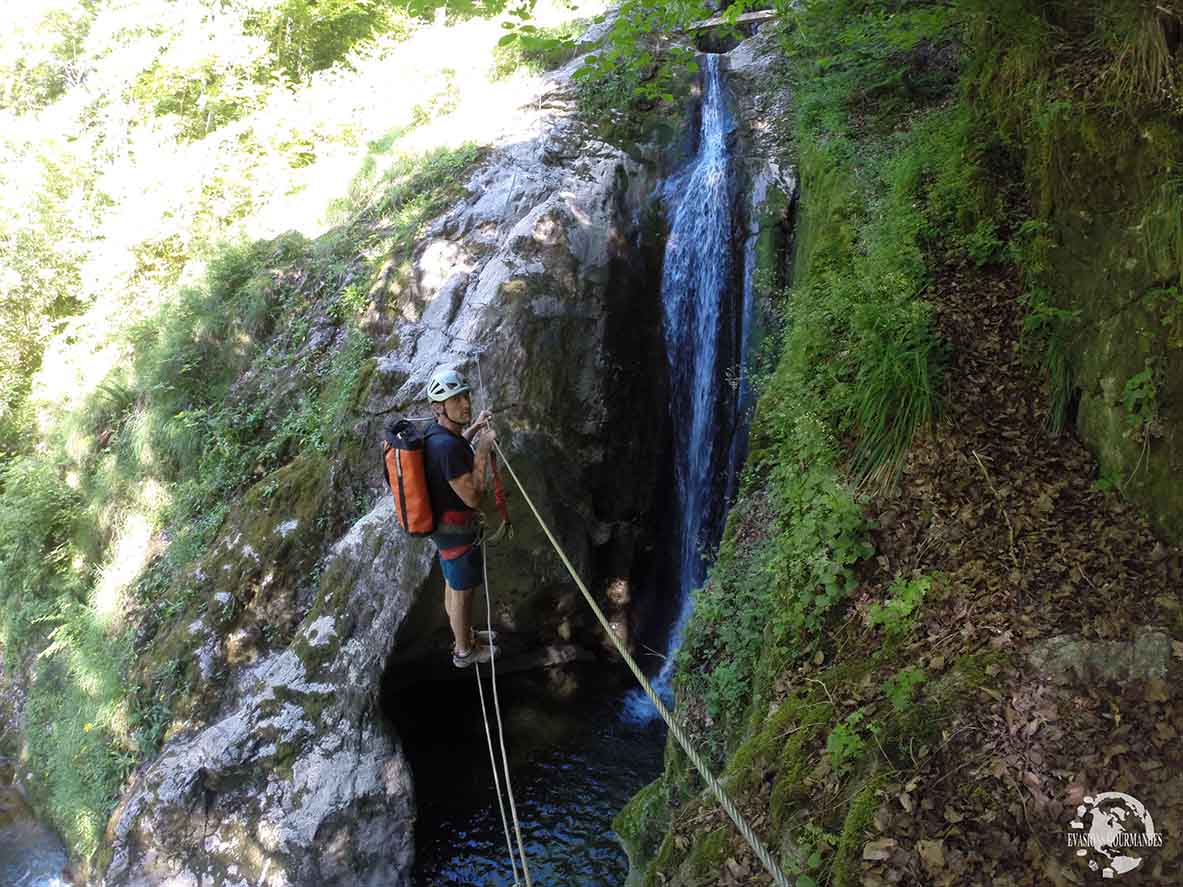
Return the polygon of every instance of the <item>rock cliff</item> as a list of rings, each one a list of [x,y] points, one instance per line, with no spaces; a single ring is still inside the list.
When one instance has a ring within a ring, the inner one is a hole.
[[[631,580],[643,568],[664,410],[659,310],[649,286],[656,273],[645,231],[651,169],[593,137],[570,116],[569,79],[561,72],[478,163],[466,186],[467,196],[433,224],[416,247],[411,269],[386,268],[372,290],[379,357],[360,376],[356,436],[364,445],[335,459],[298,459],[244,497],[192,581],[209,603],[204,617],[172,628],[160,651],[195,676],[196,692],[185,723],[175,724],[159,756],[138,772],[111,820],[106,885],[407,885],[413,850],[414,795],[409,768],[376,700],[383,675],[396,685],[445,662],[448,642],[441,602],[442,584],[430,544],[397,533],[384,491],[377,506],[328,549],[317,514],[350,489],[341,478],[354,469],[376,493],[381,485],[377,447],[383,423],[394,413],[426,414],[420,395],[431,372],[441,364],[457,367],[478,386],[477,406],[513,406],[496,419],[500,443],[581,572],[602,590],[612,583],[612,614],[627,635]],[[570,656],[599,642],[558,599],[568,584],[540,531],[511,491],[510,509],[518,529],[515,540],[490,551],[489,568],[496,622],[520,655]]]

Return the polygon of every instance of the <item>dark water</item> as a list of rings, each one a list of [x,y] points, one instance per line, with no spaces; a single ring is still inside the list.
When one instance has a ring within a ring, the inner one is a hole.
[[[619,675],[605,673],[603,665],[500,678],[499,685],[514,794],[532,881],[538,887],[620,887],[628,874],[627,859],[610,827],[611,820],[635,792],[660,774],[665,735],[664,725],[632,726],[620,717],[621,701],[627,685]],[[514,882],[495,790],[476,686],[475,680],[422,686],[404,692],[403,710],[416,720],[398,725],[414,769],[419,811],[415,884],[421,887],[501,887]],[[485,670],[485,690],[492,719],[492,699]]]
[[[68,882],[60,879],[67,860],[62,844],[52,832],[36,820],[13,782],[12,766],[0,758],[0,887],[67,887]]]

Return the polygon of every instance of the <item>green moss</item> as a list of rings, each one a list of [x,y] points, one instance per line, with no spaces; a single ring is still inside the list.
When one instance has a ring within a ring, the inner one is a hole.
[[[775,778],[770,798],[770,813],[774,827],[784,828],[796,806],[807,800],[809,796],[809,789],[803,782],[810,769],[812,747],[821,735],[823,725],[832,719],[832,709],[827,706],[824,711],[820,709],[816,714],[816,720],[806,721],[798,725],[783,746],[778,763],[779,770]]]
[[[510,303],[524,299],[528,296],[530,288],[527,280],[521,279],[514,279],[505,282],[500,286],[499,293],[499,299],[506,303]]]
[[[816,726],[827,722],[833,717],[833,708],[819,691],[795,695],[786,700],[761,722],[758,730],[742,743],[731,756],[723,777],[730,791],[741,792],[751,788],[767,769],[785,760],[785,748],[793,743],[799,735],[812,735]]]
[[[949,664],[946,674],[932,685],[929,692],[932,697],[940,702],[948,704],[964,696],[965,691],[998,686],[1002,680],[1002,674],[1012,663],[1013,657],[1007,651],[996,650],[958,656]]]
[[[831,870],[831,887],[854,887],[861,883],[861,858],[864,839],[880,803],[877,793],[885,781],[884,777],[876,776],[867,780],[854,797],[846,814]]]
[[[757,286],[773,287],[783,285],[783,272],[786,258],[785,249],[786,232],[783,227],[782,222],[789,209],[789,198],[779,187],[770,186],[758,214],[758,235],[756,245],[755,268]]]
[[[687,860],[686,868],[693,878],[689,883],[704,883],[698,880],[710,878],[710,883],[714,883],[729,853],[733,831],[729,825],[717,828],[695,841]]]
[[[619,836],[629,858],[630,868],[643,870],[660,845],[660,840],[669,826],[670,816],[665,800],[664,781],[659,778],[637,793],[612,821],[612,828]]]
[[[675,845],[672,833],[667,833],[663,839],[653,860],[645,871],[642,881],[643,887],[657,887],[666,883],[667,879],[658,880],[658,873],[670,871],[675,860]]]

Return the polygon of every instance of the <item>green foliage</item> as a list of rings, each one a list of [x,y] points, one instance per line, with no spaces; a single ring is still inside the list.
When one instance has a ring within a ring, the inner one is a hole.
[[[680,121],[682,100],[688,95],[693,77],[698,73],[697,54],[680,33],[687,25],[715,14],[709,4],[695,0],[689,3],[646,3],[639,0],[627,0],[615,8],[611,25],[575,73],[581,114],[598,126],[605,137],[612,141],[627,143],[668,128],[670,122],[662,115],[674,115]],[[750,7],[748,0],[742,0],[726,8],[725,14],[733,19]]]
[[[406,251],[424,223],[463,187],[462,174],[481,157],[481,151],[474,143],[465,144],[454,150],[437,149],[418,156],[393,152],[385,141],[373,144],[361,169],[350,186],[347,196],[334,202],[331,213],[338,222],[354,226],[379,227],[384,230],[384,245],[388,251]]]
[[[870,725],[865,723],[866,717],[865,711],[861,708],[847,715],[845,719],[834,726],[827,739],[825,748],[835,772],[843,774],[849,771],[862,756],[867,743]]]
[[[82,308],[80,266],[89,251],[83,241],[93,233],[91,206],[92,173],[81,168],[59,145],[36,145],[16,132],[8,135],[0,126],[0,420],[11,418],[29,391],[31,376],[40,366],[45,344],[69,316]],[[63,204],[71,206],[73,212],[62,212]]]
[[[1081,314],[1080,309],[1058,307],[1052,303],[1052,293],[1043,287],[1035,287],[1020,298],[1020,304],[1027,309],[1022,322],[1022,347],[1030,353],[1041,354],[1051,384],[1052,404],[1049,416],[1049,426],[1053,433],[1059,433],[1068,422],[1068,408],[1072,392],[1072,378],[1068,352],[1068,346]]]
[[[1148,358],[1143,369],[1129,378],[1125,383],[1122,394],[1122,404],[1126,412],[1126,421],[1131,433],[1142,439],[1149,438],[1157,429],[1160,408],[1159,403],[1158,362]]]
[[[1183,164],[1183,144],[1175,133],[1166,130],[1161,125],[1147,128],[1146,133],[1153,142],[1174,148],[1174,156],[1162,160],[1163,169],[1148,173],[1157,184],[1143,205],[1133,230],[1140,232],[1143,257],[1152,272],[1164,279],[1183,277],[1183,218],[1177,210],[1183,200],[1183,175],[1179,172]]]
[[[49,637],[51,644],[38,657],[37,670],[24,710],[24,729],[29,755],[29,768],[46,794],[40,800],[52,823],[81,859],[88,859],[100,848],[108,816],[134,763],[138,749],[127,734],[125,686],[122,671],[130,655],[129,638],[112,638],[87,606],[67,604],[50,617],[56,624]]]
[[[974,230],[966,239],[966,248],[970,257],[978,267],[997,260],[1003,251],[1004,243],[999,237],[995,224],[987,219],[982,219]]]
[[[710,714],[724,724],[722,738],[738,726],[753,700],[751,687],[760,681],[756,666],[764,659],[780,664],[816,649],[825,626],[857,583],[853,565],[873,551],[864,539],[866,522],[851,492],[837,480],[833,465],[833,443],[816,417],[803,410],[765,418],[765,422],[780,421],[783,444],[792,456],[771,470],[767,500],[741,500],[733,508],[709,583],[695,596],[695,614],[682,649],[687,660],[710,663],[703,673],[685,680],[700,682]],[[742,545],[736,536],[753,532],[745,527],[750,520],[766,523],[754,533],[760,541]]]
[[[917,688],[927,680],[924,670],[914,666],[909,666],[899,671],[884,683],[883,688],[885,694],[897,712],[903,712],[908,709],[911,704]]]
[[[852,111],[877,127],[919,104],[928,104],[946,97],[956,81],[956,67],[937,58],[937,64],[929,64],[955,37],[955,23],[945,5],[913,2],[898,4],[890,11],[879,4],[862,0],[828,0],[822,2],[778,3],[790,51],[800,77],[830,81],[817,87],[841,98],[842,107],[815,108],[810,114],[825,113],[814,119],[832,134],[849,131]]]
[[[82,76],[83,70],[77,61],[94,17],[92,4],[74,4],[48,5],[36,4],[16,15],[16,9],[9,10],[4,31],[0,35],[0,110],[12,110],[19,113],[29,112],[45,106],[61,95]]]
[[[1176,285],[1165,287],[1155,287],[1148,291],[1144,297],[1147,304],[1157,312],[1168,335],[1168,345],[1173,348],[1183,348],[1183,287]]]
[[[801,864],[791,873],[796,875],[795,887],[817,887],[818,879],[822,877],[824,859],[832,853],[839,841],[839,835],[827,831],[813,822],[806,822],[797,837],[797,845],[800,850]]]
[[[889,588],[887,601],[883,604],[873,604],[868,614],[868,625],[882,627],[889,636],[902,636],[911,630],[916,614],[933,584],[932,577],[920,576],[909,580],[899,576]]]
[[[578,19],[553,27],[544,27],[531,24],[520,25],[508,31],[500,40],[495,53],[494,75],[498,77],[503,77],[520,68],[538,72],[553,70],[571,61],[577,52],[577,39],[592,22],[587,19]]]
[[[34,626],[55,611],[57,596],[72,600],[82,589],[81,577],[75,573],[73,563],[78,553],[71,538],[80,512],[79,494],[65,482],[58,467],[46,459],[28,456],[19,456],[0,462],[0,646],[10,667],[14,666],[24,641],[29,638]]]
[[[299,82],[312,73],[329,67],[341,60],[356,45],[376,33],[386,32],[397,26],[396,5],[380,0],[283,0],[276,4],[264,7],[244,21],[244,30],[249,34],[258,34],[266,40],[270,56],[274,63],[290,80]]]

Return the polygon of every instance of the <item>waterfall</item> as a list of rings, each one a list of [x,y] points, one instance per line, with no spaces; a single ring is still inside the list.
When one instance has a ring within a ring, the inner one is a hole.
[[[744,454],[733,452],[733,430],[737,417],[738,386],[729,386],[723,376],[740,365],[746,334],[741,328],[748,305],[735,306],[736,235],[733,218],[734,172],[728,137],[735,126],[727,107],[717,55],[704,56],[702,109],[697,151],[685,166],[663,183],[663,196],[670,222],[661,286],[664,331],[671,385],[672,455],[676,488],[670,492],[679,516],[676,537],[677,610],[663,665],[653,684],[666,701],[670,700],[675,655],[691,612],[691,592],[705,580],[708,565],[705,553],[717,543],[725,499],[734,487],[735,460]],[[636,720],[657,716],[648,701],[639,691],[626,699],[626,713]],[[742,303],[747,303],[750,285],[745,281]]]

